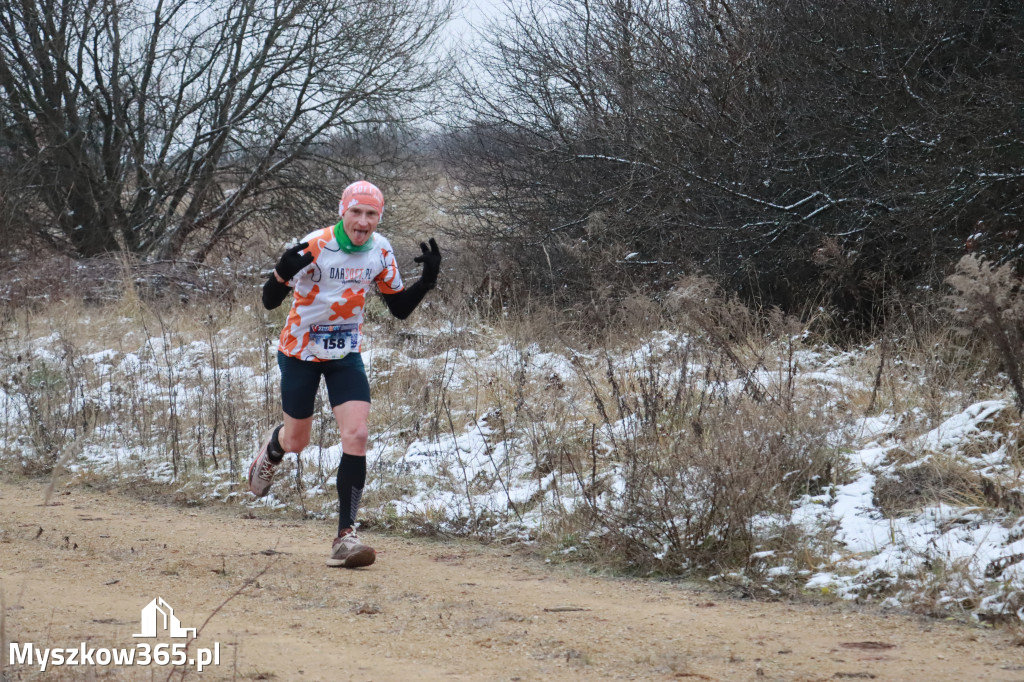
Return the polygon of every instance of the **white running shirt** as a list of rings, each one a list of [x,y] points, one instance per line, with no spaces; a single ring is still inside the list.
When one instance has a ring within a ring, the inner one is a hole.
[[[306,251],[313,254],[315,260],[287,283],[293,287],[293,300],[287,320],[280,336],[278,349],[286,355],[307,361],[320,361],[340,358],[348,353],[361,351],[363,315],[366,294],[373,282],[383,294],[397,293],[404,289],[392,248],[388,240],[380,234],[372,233],[373,247],[366,251],[348,254],[341,250],[334,236],[334,225],[308,234],[301,241],[310,244]]]

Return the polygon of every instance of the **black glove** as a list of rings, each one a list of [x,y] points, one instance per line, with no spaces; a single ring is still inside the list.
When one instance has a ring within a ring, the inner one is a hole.
[[[278,275],[286,282],[291,280],[299,272],[313,262],[314,256],[310,253],[302,254],[298,253],[309,246],[307,241],[294,246],[286,251],[282,256],[275,268]]]
[[[414,262],[423,263],[423,269],[420,281],[430,288],[435,286],[439,272],[441,260],[441,253],[433,237],[429,239],[430,249],[425,242],[420,244],[422,254],[414,259]]]

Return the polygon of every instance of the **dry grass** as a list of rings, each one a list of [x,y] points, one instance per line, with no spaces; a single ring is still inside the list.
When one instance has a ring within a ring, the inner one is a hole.
[[[908,442],[976,400],[993,375],[983,351],[956,341],[936,310],[907,307],[866,352],[848,353],[824,347],[807,331],[818,322],[801,322],[772,311],[750,311],[698,278],[680,282],[663,303],[637,296],[593,307],[603,326],[589,327],[543,300],[516,303],[530,315],[513,314],[489,296],[469,296],[476,283],[446,280],[410,323],[395,322],[377,300],[368,304],[367,345],[372,351],[374,461],[364,505],[364,524],[425,535],[463,534],[495,541],[528,535],[558,559],[590,561],[616,570],[666,574],[761,569],[750,554],[771,549],[795,570],[817,571],[834,549],[827,528],[810,537],[787,522],[793,501],[847,483],[849,443],[837,438],[840,424],[884,410],[901,416],[894,435]],[[0,358],[10,369],[1,404],[6,438],[0,443],[3,468],[33,475],[50,471],[74,443],[107,459],[105,473],[118,487],[172,485],[171,494],[186,505],[244,498],[240,481],[253,444],[280,413],[273,344],[285,311],[265,312],[258,302],[258,275],[216,297],[197,292],[186,302],[137,285],[133,265],[124,263],[119,298],[85,304],[68,293],[5,308],[0,319]],[[964,459],[925,457],[912,449],[893,450],[874,491],[879,508],[895,518],[938,503],[1013,508],[1015,491],[985,484]],[[294,513],[320,518],[335,513],[336,426],[321,402],[311,445],[300,462],[289,458],[275,487],[276,497]],[[851,382],[838,387],[801,379],[802,366],[824,351]],[[405,455],[418,442],[435,450],[431,480],[425,480]],[[998,430],[1011,452],[1019,452],[1019,419],[1004,415]],[[438,501],[400,512],[397,504],[425,491]],[[480,433],[483,453],[471,454],[453,446]],[[73,468],[82,481],[95,480],[97,469]],[[957,571],[948,566],[936,571],[932,585]],[[879,578],[882,593],[896,583]]]
[[[880,475],[875,482],[874,491],[875,504],[888,518],[895,518],[915,514],[927,507],[939,504],[967,507],[980,507],[986,504],[980,479],[974,470],[956,458],[946,456],[931,458],[896,468],[893,473]]]

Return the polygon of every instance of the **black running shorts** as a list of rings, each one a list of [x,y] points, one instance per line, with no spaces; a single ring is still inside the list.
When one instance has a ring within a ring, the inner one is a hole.
[[[337,360],[317,361],[306,361],[288,356],[278,351],[277,357],[281,375],[282,406],[285,413],[294,419],[305,419],[313,416],[316,396],[322,375],[327,386],[330,405],[333,407],[352,400],[370,402],[370,388],[360,353],[350,353]]]

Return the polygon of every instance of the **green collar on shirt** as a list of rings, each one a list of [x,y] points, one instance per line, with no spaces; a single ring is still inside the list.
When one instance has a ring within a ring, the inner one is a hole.
[[[373,237],[372,233],[363,246],[357,246],[353,244],[343,229],[343,221],[339,221],[334,228],[334,236],[342,251],[348,254],[370,251],[373,247]]]

